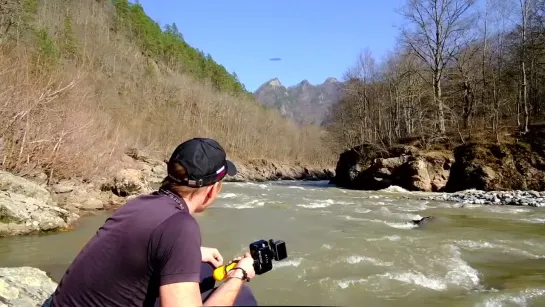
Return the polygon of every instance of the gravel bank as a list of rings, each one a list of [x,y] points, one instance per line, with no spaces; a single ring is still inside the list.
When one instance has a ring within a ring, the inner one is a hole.
[[[448,194],[450,193],[443,193],[422,198],[425,200],[450,201],[457,202],[464,204],[478,204],[501,205],[526,206],[537,207],[545,207],[545,192],[531,191],[521,191],[517,190],[513,191],[491,191],[469,190]]]

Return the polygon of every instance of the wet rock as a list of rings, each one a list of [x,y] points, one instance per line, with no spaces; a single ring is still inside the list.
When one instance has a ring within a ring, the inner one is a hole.
[[[28,267],[17,267],[13,268],[0,268],[0,306],[32,307],[38,307],[55,291],[57,284],[42,271],[36,268]]]
[[[27,234],[36,232],[54,230],[71,226],[79,217],[77,214],[58,207],[47,190],[39,185],[24,178],[8,173],[2,173],[0,176],[1,187],[0,196],[0,236]]]
[[[410,191],[439,191],[443,189],[447,182],[453,158],[449,153],[427,151],[419,151],[411,146],[398,146],[384,151],[370,145],[366,145],[349,150],[342,154],[337,164],[335,179],[330,182],[341,187],[362,190],[381,190],[395,185]]]
[[[104,208],[104,203],[102,200],[94,198],[91,198],[87,199],[81,203],[80,209],[85,210],[100,210]]]
[[[27,234],[37,232],[54,230],[66,228],[73,224],[80,216],[67,210],[46,203],[41,200],[35,198],[31,198],[24,195],[2,191],[0,194],[0,236]]]
[[[435,220],[435,217],[429,216],[425,217],[421,218],[423,219],[416,220],[412,220],[412,221],[415,225],[422,226],[430,222],[431,221]]]

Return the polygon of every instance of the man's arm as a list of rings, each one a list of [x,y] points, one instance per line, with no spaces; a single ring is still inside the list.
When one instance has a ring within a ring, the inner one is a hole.
[[[244,282],[242,279],[242,273],[238,270],[233,270],[228,272],[227,276],[227,280],[222,283],[210,296],[206,301],[203,306],[233,306],[235,300],[240,291],[242,286]]]
[[[180,283],[175,283],[164,285],[160,287],[160,299],[162,307],[171,307],[194,306],[203,306],[199,288],[199,284],[194,282],[178,282]]]
[[[149,250],[149,257],[153,266],[159,277],[159,294],[161,302],[161,306],[168,307],[197,306],[202,306],[202,301],[199,286],[200,278],[201,256],[200,246],[201,244],[200,229],[196,221],[189,214],[180,212],[173,215],[156,228],[150,241]]]
[[[165,285],[160,287],[160,291],[161,307],[168,307],[195,306],[232,306],[240,290],[243,283],[241,273],[235,274],[237,272],[230,271],[228,275],[228,279],[214,291],[212,295],[208,298],[204,304],[202,302],[198,283],[190,282],[184,282]]]

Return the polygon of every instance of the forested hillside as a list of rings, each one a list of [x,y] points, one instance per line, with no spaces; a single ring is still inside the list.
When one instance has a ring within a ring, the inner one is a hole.
[[[69,0],[0,0],[0,144],[2,169],[25,174],[44,168],[51,176],[62,177],[99,175],[108,164],[118,159],[127,147],[138,147],[164,157],[182,140],[196,136],[214,137],[224,144],[229,155],[240,161],[252,158],[260,158],[289,163],[321,164],[330,162],[332,157],[322,144],[322,131],[316,127],[308,126],[301,128],[280,116],[277,110],[267,109],[260,105],[238,80],[235,74],[231,74],[208,54],[194,48],[184,41],[183,35],[174,23],[163,27],[148,17],[141,6],[124,0],[109,1]]]
[[[347,73],[348,86],[343,99],[336,107],[331,117],[334,122],[329,128],[341,148],[347,148],[366,143],[384,146],[410,141],[425,146],[436,144],[457,144],[475,140],[500,141],[507,138],[515,132],[526,133],[530,125],[542,123],[545,115],[545,0],[455,0],[451,1],[429,0],[408,0],[400,11],[405,22],[400,31],[398,47],[381,63],[369,52],[363,52],[353,67]]]

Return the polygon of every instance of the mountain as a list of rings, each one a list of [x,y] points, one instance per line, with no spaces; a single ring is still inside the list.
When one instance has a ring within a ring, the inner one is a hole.
[[[294,86],[286,87],[276,77],[260,86],[254,93],[256,99],[266,106],[278,108],[283,116],[291,118],[300,123],[307,124],[314,124],[323,125],[330,108],[334,104],[340,100],[343,83],[334,78],[327,78],[324,83],[317,85],[312,85],[306,79]]]

